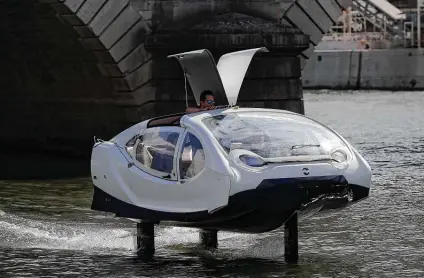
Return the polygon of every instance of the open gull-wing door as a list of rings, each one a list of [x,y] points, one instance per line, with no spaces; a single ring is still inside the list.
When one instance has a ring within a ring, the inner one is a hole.
[[[220,57],[217,66],[211,53],[206,49],[198,50],[177,54],[169,55],[168,58],[174,57],[177,58],[189,82],[198,106],[200,103],[200,96],[203,90],[211,90],[215,95],[216,105],[236,105],[241,86],[248,68],[254,55],[258,52],[268,52],[266,47],[257,48],[228,53]]]
[[[205,90],[211,90],[215,96],[216,105],[228,105],[228,101],[225,92],[224,87],[217,69],[215,61],[211,53],[207,49],[203,49],[177,54],[169,55],[168,58],[174,57],[178,60],[184,72],[193,92],[196,101],[199,106],[200,102],[200,95]]]
[[[229,105],[236,105],[238,96],[243,81],[248,68],[254,55],[258,52],[268,52],[268,49],[264,47],[260,48],[250,49],[234,52],[228,53],[222,56],[221,57],[218,62],[217,68],[224,87],[224,90],[229,103]]]

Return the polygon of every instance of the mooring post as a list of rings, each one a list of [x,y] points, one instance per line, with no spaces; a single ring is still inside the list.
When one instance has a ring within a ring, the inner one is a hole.
[[[285,251],[284,257],[286,262],[291,263],[296,263],[298,260],[298,217],[297,213],[294,213],[286,222],[284,226]]]
[[[218,243],[217,230],[201,230],[199,233],[201,244],[205,249],[217,248],[218,247]]]
[[[137,224],[136,247],[137,256],[147,259],[152,258],[155,252],[155,248],[154,227],[154,223],[152,222],[141,222]]]

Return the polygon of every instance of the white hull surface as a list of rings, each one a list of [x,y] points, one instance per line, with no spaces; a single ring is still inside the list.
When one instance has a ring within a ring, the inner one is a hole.
[[[95,143],[92,153],[91,168],[94,190],[92,209],[114,213],[120,217],[149,221],[159,224],[251,233],[260,233],[279,228],[296,212],[311,214],[318,212],[344,208],[349,204],[360,201],[370,195],[371,169],[359,153],[344,139],[334,131],[302,115],[283,110],[244,108],[233,107],[196,113],[165,116],[145,121],[131,127],[109,141]]]

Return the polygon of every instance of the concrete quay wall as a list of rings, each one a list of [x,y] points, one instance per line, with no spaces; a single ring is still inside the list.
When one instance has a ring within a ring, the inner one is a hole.
[[[305,89],[371,89],[394,90],[419,90],[424,89],[424,55],[419,54],[418,50],[414,49],[386,49],[388,50],[353,51],[315,51],[314,55],[308,62],[302,73],[302,84]]]

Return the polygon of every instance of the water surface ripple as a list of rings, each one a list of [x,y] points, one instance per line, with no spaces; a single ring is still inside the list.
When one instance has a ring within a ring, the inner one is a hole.
[[[341,212],[325,216],[317,216],[302,222],[299,227],[300,260],[297,265],[287,265],[283,259],[283,233],[279,231],[258,235],[247,235],[231,233],[219,233],[219,249],[214,252],[204,251],[197,247],[198,235],[195,229],[164,227],[158,228],[156,241],[157,253],[153,262],[142,262],[133,255],[133,225],[128,221],[90,210],[92,187],[89,179],[45,181],[0,181],[0,277],[273,277],[424,277],[424,189],[424,92],[342,92],[322,91],[305,93],[305,108],[306,114],[330,126],[348,139],[368,160],[373,170],[373,186],[370,198]]]

